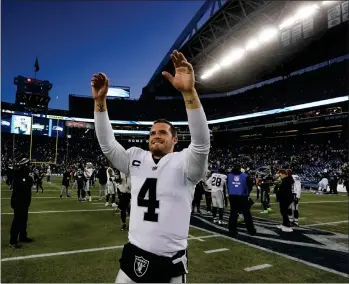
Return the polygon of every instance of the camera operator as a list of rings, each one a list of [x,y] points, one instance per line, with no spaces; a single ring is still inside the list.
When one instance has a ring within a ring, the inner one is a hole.
[[[27,230],[28,212],[31,201],[31,189],[33,185],[33,179],[30,174],[31,168],[29,159],[23,158],[16,165],[13,175],[13,189],[11,199],[11,206],[14,211],[14,217],[12,223],[10,234],[10,242],[9,246],[13,248],[19,248],[20,246],[18,243],[18,237],[20,242],[32,242],[33,240],[27,237]]]

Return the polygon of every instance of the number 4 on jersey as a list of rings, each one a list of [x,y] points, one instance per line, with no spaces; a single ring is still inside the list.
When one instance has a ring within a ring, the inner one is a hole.
[[[144,214],[144,219],[145,221],[158,222],[158,215],[159,214],[155,213],[155,209],[159,208],[159,202],[156,198],[156,189],[157,179],[155,178],[147,178],[144,183],[140,190],[138,195],[137,202],[138,206],[145,207],[149,208],[148,209]],[[149,192],[148,197],[148,199],[144,199],[147,192]]]

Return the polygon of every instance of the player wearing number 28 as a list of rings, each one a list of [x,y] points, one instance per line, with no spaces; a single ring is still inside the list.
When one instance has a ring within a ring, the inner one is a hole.
[[[158,282],[184,283],[187,270],[187,242],[191,211],[191,207],[195,186],[203,177],[208,166],[208,157],[210,146],[210,136],[206,117],[194,86],[195,80],[193,68],[182,53],[175,51],[170,55],[175,68],[175,77],[167,72],[161,73],[176,89],[182,93],[187,111],[191,140],[189,147],[180,152],[173,152],[174,147],[178,140],[175,128],[165,120],[157,120],[151,128],[149,139],[149,152],[136,147],[132,147],[126,150],[115,140],[107,112],[106,97],[108,90],[108,77],[102,73],[95,74],[91,80],[92,92],[95,102],[95,110],[94,114],[96,131],[99,143],[103,152],[116,168],[131,177],[131,212],[129,228],[129,242],[124,247],[120,263],[120,270],[116,279],[116,283],[130,283],[134,282],[143,283]]]

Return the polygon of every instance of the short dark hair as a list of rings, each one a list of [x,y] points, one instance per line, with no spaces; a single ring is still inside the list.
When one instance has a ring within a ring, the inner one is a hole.
[[[158,123],[164,123],[169,125],[170,127],[170,131],[173,137],[176,137],[177,136],[177,132],[175,127],[174,127],[172,123],[165,119],[156,119],[158,120],[154,121],[153,125],[157,124]]]
[[[284,169],[280,169],[278,172],[278,174],[288,175],[286,170]]]

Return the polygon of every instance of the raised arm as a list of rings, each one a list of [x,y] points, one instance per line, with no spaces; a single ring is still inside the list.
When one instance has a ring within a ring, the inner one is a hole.
[[[210,146],[210,136],[207,119],[194,86],[195,82],[194,70],[191,64],[186,59],[182,53],[176,51],[175,50],[171,56],[176,72],[174,77],[167,72],[163,72],[163,74],[177,90],[181,92],[183,96],[188,116],[188,123],[191,136],[191,144],[189,145],[184,166],[185,171],[189,180],[195,184],[199,182],[204,175],[205,172],[208,167],[208,157]]]
[[[107,96],[109,81],[104,73],[94,74],[94,75],[91,81],[92,92],[95,102],[94,113],[95,129],[96,133],[101,149],[104,154],[116,168],[123,172],[127,174],[129,173],[129,160],[130,160],[128,151],[125,150],[122,145],[118,143],[115,139],[107,111],[106,94]]]

